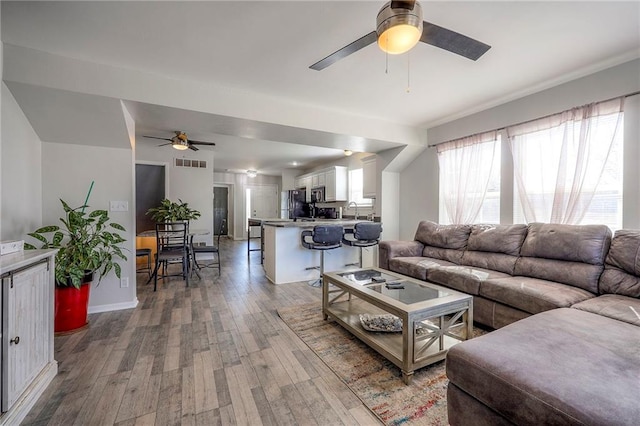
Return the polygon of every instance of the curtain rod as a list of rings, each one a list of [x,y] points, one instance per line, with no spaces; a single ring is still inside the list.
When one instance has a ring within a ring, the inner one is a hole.
[[[476,136],[482,134],[494,131],[498,132],[504,130],[508,127],[516,126],[531,122],[537,120],[548,118],[557,114],[561,113],[562,112],[557,112],[540,117],[534,119],[521,122],[507,126],[495,129],[478,132],[467,136],[463,136],[463,138]],[[640,91],[636,91],[628,94],[617,96],[608,99],[597,101],[592,103],[601,103],[610,101],[621,97],[625,98],[633,96],[640,94]],[[428,148],[432,148],[444,143],[451,142],[449,141],[444,141],[436,144],[427,145]]]

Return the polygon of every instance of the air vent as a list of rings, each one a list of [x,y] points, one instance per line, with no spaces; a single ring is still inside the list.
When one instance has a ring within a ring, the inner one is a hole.
[[[206,168],[207,166],[207,162],[202,160],[195,160],[180,158],[176,158],[175,161],[175,166],[178,167],[199,168]]]

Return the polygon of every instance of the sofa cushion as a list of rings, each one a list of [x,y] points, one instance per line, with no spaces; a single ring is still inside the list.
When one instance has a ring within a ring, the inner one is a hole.
[[[418,226],[414,239],[426,245],[441,248],[463,250],[467,245],[468,238],[471,230],[471,225],[442,225],[427,221],[421,221]]]
[[[611,231],[606,225],[575,225],[531,223],[520,252],[521,256],[563,260],[598,265],[603,265],[611,240]]]
[[[450,266],[454,264],[445,260],[421,257],[399,257],[397,258],[393,258],[389,260],[389,267],[388,269],[394,272],[421,280],[427,280],[427,270],[430,269],[442,266]]]
[[[479,295],[489,299],[515,308],[533,314],[561,307],[568,307],[595,296],[591,293],[582,289],[562,284],[556,282],[521,276],[515,276],[506,278],[489,279],[482,282],[480,286]]]
[[[519,256],[520,249],[527,234],[528,225],[520,224],[514,225],[472,225],[471,232],[468,239],[467,250],[507,254],[513,256]]]
[[[640,231],[634,230],[618,230],[612,240],[610,249],[606,258],[605,270],[600,278],[599,287],[600,294],[618,294],[638,298],[640,298]]]
[[[607,294],[581,302],[572,306],[573,308],[597,314],[639,326],[640,326],[640,299],[619,295]]]
[[[509,277],[508,274],[481,268],[474,268],[467,266],[455,265],[457,266],[444,266],[436,268],[430,268],[427,272],[427,280],[468,294],[477,295],[479,294],[480,283],[490,278],[500,278]]]
[[[640,392],[640,346],[629,343],[640,341],[640,328],[626,323],[574,309],[558,309],[532,316],[485,335],[461,343],[451,348],[446,356],[446,368],[448,379],[460,389],[515,424],[528,425],[540,425],[544,424],[635,425],[640,417],[638,398]]]
[[[514,270],[514,275],[523,276],[527,276],[561,283],[581,288],[596,294],[598,293],[598,282],[603,270],[603,266],[584,263],[551,259],[524,257],[520,257],[517,261]]]
[[[456,264],[460,263],[464,254],[463,250],[450,249],[428,246],[424,246],[422,253],[423,258],[424,257],[445,260]]]
[[[465,250],[459,263],[463,265],[494,270],[511,275],[513,275],[518,257],[501,253],[494,253],[478,251],[473,251]]]

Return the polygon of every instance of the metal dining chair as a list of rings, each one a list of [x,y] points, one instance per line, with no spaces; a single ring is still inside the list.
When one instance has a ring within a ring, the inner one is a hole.
[[[188,223],[184,222],[166,222],[156,224],[156,230],[157,252],[155,256],[155,266],[153,274],[154,282],[154,292],[157,288],[157,282],[159,269],[162,265],[162,278],[173,276],[182,276],[185,281],[187,286],[189,285],[189,258]],[[178,262],[181,264],[182,270],[180,274],[167,275],[168,264]]]
[[[218,231],[217,240],[216,245],[192,245],[193,261],[196,270],[200,270],[206,268],[213,268],[217,267],[219,274],[221,273],[220,245],[220,239],[223,232],[226,227],[227,219],[222,219]],[[213,254],[213,262],[201,265],[197,260],[197,255],[205,253],[208,254]]]

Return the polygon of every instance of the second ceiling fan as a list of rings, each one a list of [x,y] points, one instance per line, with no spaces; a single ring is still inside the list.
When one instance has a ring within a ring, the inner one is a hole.
[[[399,54],[408,51],[420,41],[465,57],[475,61],[489,50],[491,46],[451,30],[439,26],[423,20],[422,15],[422,8],[418,1],[389,1],[378,11],[376,31],[371,32],[310,66],[309,68],[319,71],[377,41],[380,48],[384,51],[391,54]]]
[[[164,138],[152,136],[143,136],[147,138],[165,140],[170,142],[168,143],[159,145],[159,146],[172,145],[174,149],[183,150],[190,149],[194,151],[200,150],[194,145],[216,146],[215,142],[208,142],[192,140],[188,139],[186,133],[182,131],[174,131],[175,135],[171,138]]]

